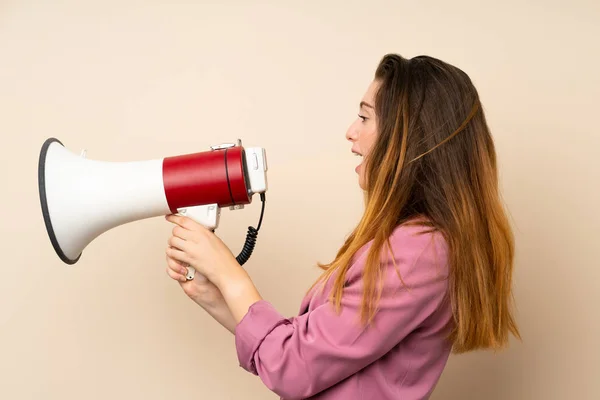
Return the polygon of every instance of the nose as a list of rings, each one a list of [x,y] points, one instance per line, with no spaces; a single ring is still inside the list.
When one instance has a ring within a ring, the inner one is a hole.
[[[355,126],[355,123],[352,123],[347,130],[346,135],[346,139],[352,142],[356,141],[358,137],[358,132]]]

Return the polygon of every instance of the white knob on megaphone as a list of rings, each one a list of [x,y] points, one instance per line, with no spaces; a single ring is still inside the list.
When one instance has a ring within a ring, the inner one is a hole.
[[[238,208],[251,203],[254,194],[259,193],[262,201],[261,219],[258,228],[249,227],[246,243],[237,260],[244,264],[251,254],[264,210],[264,195],[267,189],[267,167],[265,150],[260,147],[244,148],[240,143],[214,146],[208,151],[150,160],[123,162],[96,161],[86,158],[85,151],[79,156],[66,149],[58,139],[50,138],[44,142],[40,152],[38,170],[39,194],[42,212],[48,236],[57,255],[65,264],[76,264],[87,245],[97,237],[108,230],[126,223],[147,218],[177,213],[188,216],[211,230],[218,228],[221,207]],[[191,269],[188,278],[194,278]]]

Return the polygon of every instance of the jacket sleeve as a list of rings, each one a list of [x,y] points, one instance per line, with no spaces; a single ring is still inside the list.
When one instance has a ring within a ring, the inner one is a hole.
[[[235,342],[238,359],[241,367],[258,376],[271,391],[284,398],[303,398],[311,396],[338,383],[384,355],[433,313],[445,299],[447,283],[445,261],[435,254],[431,239],[407,239],[394,248],[396,266],[389,258],[385,265],[383,289],[377,312],[371,325],[363,326],[360,320],[360,309],[362,297],[362,282],[360,273],[353,273],[344,291],[341,312],[337,313],[329,301],[304,314],[291,318],[284,318],[269,302],[262,300],[253,304],[235,329]],[[366,252],[355,261],[353,269],[358,268],[361,273],[366,258]]]

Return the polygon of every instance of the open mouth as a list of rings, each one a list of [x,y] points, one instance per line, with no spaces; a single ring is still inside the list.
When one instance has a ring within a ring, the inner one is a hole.
[[[352,149],[352,153],[356,156],[360,158],[360,163],[356,166],[355,170],[358,172],[359,169],[362,164],[363,160],[363,154],[360,153],[360,152],[353,150]]]

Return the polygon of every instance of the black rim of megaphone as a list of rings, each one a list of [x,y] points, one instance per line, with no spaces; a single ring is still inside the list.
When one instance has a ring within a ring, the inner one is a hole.
[[[62,146],[64,146],[61,141],[55,138],[48,138],[44,143],[41,149],[40,154],[38,168],[38,179],[39,193],[43,217],[48,235],[55,251],[61,260],[65,263],[71,265],[76,263],[80,259],[81,254],[74,259],[71,259],[65,255],[60,247],[53,228],[50,216],[47,202],[45,182],[45,163],[48,150],[51,144],[56,142]]]

